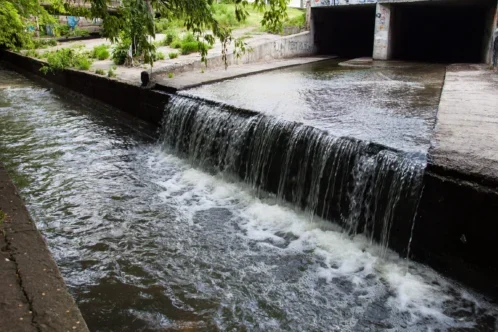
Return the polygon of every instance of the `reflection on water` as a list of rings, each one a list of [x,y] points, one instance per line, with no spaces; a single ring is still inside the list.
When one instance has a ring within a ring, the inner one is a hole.
[[[337,66],[338,59],[255,75],[231,80],[187,90],[182,93],[218,101],[290,120],[301,122],[324,129],[336,136],[348,136],[378,143],[402,150],[413,152],[426,152],[429,146],[431,133],[434,126],[439,99],[446,67],[440,65],[418,64],[409,64],[378,68],[357,68]]]
[[[219,175],[212,175],[191,167],[188,163],[164,151],[132,122],[102,110],[88,110],[65,102],[49,91],[4,71],[0,71],[0,83],[8,85],[10,74],[21,81],[14,88],[0,88],[0,158],[15,175],[33,217],[46,238],[64,277],[92,331],[185,331],[189,330],[258,331],[426,331],[430,330],[451,331],[491,331],[495,329],[497,309],[475,294],[439,276],[431,270],[417,264],[400,260],[393,254],[386,258],[379,256],[380,250],[360,236],[351,240],[330,223],[314,220],[286,206],[276,204],[272,197],[257,196],[250,188]]]

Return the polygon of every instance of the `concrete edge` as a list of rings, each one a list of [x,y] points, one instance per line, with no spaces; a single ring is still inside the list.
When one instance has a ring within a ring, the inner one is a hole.
[[[19,285],[27,301],[32,319],[31,323],[37,331],[72,331],[85,332],[89,331],[80,311],[68,290],[57,266],[41,234],[37,229],[27,210],[24,202],[20,197],[16,188],[0,161],[0,208],[5,214],[4,235],[6,242],[5,251],[11,256],[10,260],[14,262],[18,278]]]
[[[178,91],[186,90],[206,85],[220,82],[233,79],[240,78],[272,71],[300,66],[303,65],[316,63],[331,60],[337,58],[337,56],[329,56],[331,57],[317,59],[316,61],[311,61],[304,63],[296,63],[279,66],[271,68],[267,68],[253,71],[215,79],[203,81],[203,82],[176,87],[167,86],[156,82],[156,89],[163,91],[175,93]]]

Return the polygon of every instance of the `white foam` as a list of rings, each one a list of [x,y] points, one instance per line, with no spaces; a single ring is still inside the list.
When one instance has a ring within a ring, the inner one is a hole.
[[[369,240],[362,236],[351,238],[343,233],[340,227],[315,217],[312,222],[309,215],[282,204],[278,204],[274,198],[258,198],[254,190],[245,184],[228,182],[221,175],[211,175],[192,168],[175,157],[156,151],[153,163],[149,162],[150,167],[161,167],[161,163],[173,163],[181,171],[171,177],[158,182],[164,189],[160,196],[169,199],[173,196],[180,206],[184,207],[186,215],[193,216],[193,211],[199,211],[216,207],[224,207],[230,209],[243,232],[238,235],[255,241],[260,241],[259,245],[283,253],[312,253],[316,259],[324,264],[309,272],[309,280],[320,278],[330,284],[337,278],[348,280],[355,290],[367,291],[360,298],[373,299],[381,289],[384,282],[387,286],[389,295],[387,304],[393,312],[409,312],[411,324],[423,319],[429,319],[443,326],[472,326],[472,323],[461,322],[445,314],[445,302],[455,300],[452,296],[447,294],[447,282],[433,271],[421,265],[401,260],[397,254],[388,250],[386,255],[384,249],[370,244]],[[262,264],[257,267],[260,273],[271,273],[271,267]],[[303,283],[302,287],[307,292],[313,292],[311,284]],[[476,300],[465,291],[464,296]],[[359,314],[365,309],[356,308]],[[376,281],[372,286],[372,275]]]

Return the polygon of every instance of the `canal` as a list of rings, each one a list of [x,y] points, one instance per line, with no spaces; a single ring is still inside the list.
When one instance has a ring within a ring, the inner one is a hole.
[[[83,106],[13,72],[0,67],[0,156],[15,180],[38,228],[45,237],[68,286],[92,331],[184,331],[188,330],[257,331],[397,331],[406,329],[412,331],[494,331],[498,308],[480,296],[424,266],[401,258],[395,253],[376,244],[365,234],[348,234],[339,226],[296,208],[275,196],[226,172],[218,172],[201,162],[210,158],[192,158],[181,153],[170,144],[174,107],[183,104],[181,100],[171,105],[163,127],[159,131],[113,111]],[[409,138],[403,145],[418,152],[420,144]],[[432,126],[431,121],[424,118],[420,126]]]

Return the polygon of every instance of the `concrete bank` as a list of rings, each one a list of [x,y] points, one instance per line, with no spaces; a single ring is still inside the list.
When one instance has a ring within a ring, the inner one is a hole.
[[[429,162],[425,177],[425,187],[420,206],[415,228],[413,248],[416,259],[427,262],[446,274],[460,280],[464,280],[486,293],[498,298],[498,259],[498,222],[498,75],[484,65],[453,65],[448,67],[439,107],[437,123],[429,155]]]
[[[0,330],[8,332],[41,331],[89,331],[79,310],[70,294],[45,242],[37,229],[15,187],[1,163],[0,165],[0,239]]]

